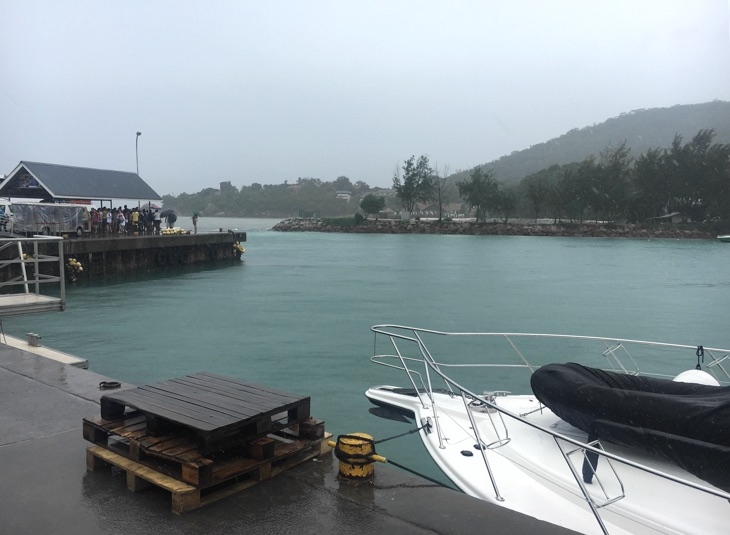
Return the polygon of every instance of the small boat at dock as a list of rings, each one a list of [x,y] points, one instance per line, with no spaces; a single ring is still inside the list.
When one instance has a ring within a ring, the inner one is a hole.
[[[404,373],[405,384],[373,386],[365,394],[373,404],[397,410],[415,421],[426,450],[446,476],[466,494],[585,534],[727,534],[730,514],[730,349],[623,339],[553,334],[444,332],[396,325],[380,325],[371,327],[376,336],[373,362]]]
[[[726,235],[719,235],[718,234],[717,239],[724,242],[730,242],[730,234]]]

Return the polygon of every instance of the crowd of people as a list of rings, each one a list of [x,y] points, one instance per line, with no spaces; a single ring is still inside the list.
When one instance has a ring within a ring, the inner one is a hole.
[[[159,210],[132,208],[125,207],[111,208],[103,207],[98,209],[92,208],[89,215],[92,235],[139,233],[160,234],[162,221],[165,218],[168,229],[172,228],[177,218],[174,212],[166,211],[165,217],[163,217]]]

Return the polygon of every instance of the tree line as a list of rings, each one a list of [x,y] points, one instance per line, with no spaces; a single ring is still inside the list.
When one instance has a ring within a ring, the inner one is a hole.
[[[437,219],[443,219],[444,207],[450,203],[464,203],[478,220],[493,218],[506,222],[512,218],[551,219],[557,222],[582,222],[587,220],[640,222],[672,212],[679,212],[695,221],[718,220],[730,222],[730,144],[714,143],[714,130],[702,129],[687,142],[678,134],[668,148],[651,148],[634,158],[626,143],[606,147],[598,154],[567,164],[555,164],[524,177],[518,183],[507,183],[499,179],[493,169],[478,165],[466,174],[449,175],[448,170],[432,166],[427,155],[408,158],[392,177],[392,196],[361,181],[353,182],[344,175],[331,182],[309,177],[298,178],[296,182],[273,185],[252,184],[238,188],[229,181],[220,183],[220,189],[207,188],[197,193],[163,197],[164,206],[182,213],[199,211],[208,216],[259,217],[281,217],[312,216],[341,217],[360,212],[367,216],[379,214],[385,207],[417,214],[419,205],[428,204],[437,208]]]
[[[582,222],[586,220],[641,222],[676,211],[696,222],[711,220],[730,221],[730,144],[713,143],[714,130],[702,129],[687,143],[677,134],[670,147],[649,149],[634,160],[626,143],[607,147],[597,156],[590,156],[581,161],[562,165],[553,165],[525,177],[516,185],[506,185],[495,177],[494,171],[478,166],[469,173],[469,178],[455,183],[460,198],[470,206],[477,220],[484,220],[491,216],[506,222],[517,214],[534,218],[550,218],[556,221]],[[441,206],[447,199],[444,195],[447,189],[436,171],[430,167],[428,157],[424,155],[416,159],[413,155],[393,177],[393,188],[404,210],[412,213],[417,203],[435,202]],[[372,213],[368,204],[362,210]]]
[[[229,181],[221,182],[220,189],[208,188],[194,194],[183,193],[177,196],[165,195],[162,199],[165,208],[169,208],[181,213],[189,213],[195,210],[199,211],[205,216],[252,217],[295,217],[301,214],[332,216],[351,216],[356,210],[360,198],[372,189],[362,181],[352,183],[347,176],[340,176],[336,180],[328,182],[317,178],[301,177],[294,183],[286,182],[272,185],[256,183],[238,188]],[[339,191],[350,193],[350,198],[336,197]]]

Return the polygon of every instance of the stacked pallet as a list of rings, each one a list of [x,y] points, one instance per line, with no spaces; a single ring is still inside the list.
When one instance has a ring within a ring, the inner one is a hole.
[[[172,494],[172,512],[179,514],[192,510],[252,486],[285,470],[330,451],[327,441],[332,435],[324,432],[324,422],[309,416],[309,399],[269,388],[209,373],[201,373],[103,396],[101,416],[85,418],[83,422],[83,437],[95,445],[87,449],[87,468],[92,470],[111,465],[127,472],[127,487],[136,492],[154,484]]]

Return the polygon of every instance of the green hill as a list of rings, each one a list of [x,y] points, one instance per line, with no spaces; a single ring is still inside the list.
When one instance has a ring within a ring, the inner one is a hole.
[[[681,135],[685,144],[690,141],[702,130],[715,130],[714,144],[730,145],[730,102],[716,101],[708,103],[631,111],[592,126],[574,129],[559,137],[486,163],[480,166],[494,171],[494,178],[507,185],[517,184],[525,177],[552,166],[580,162],[593,155],[597,157],[608,147],[617,147],[625,141],[635,159],[650,149],[670,148],[675,134]],[[335,182],[324,182],[315,178],[299,178],[296,184],[262,185],[257,183],[239,188],[229,182],[221,183],[221,189],[207,188],[197,193],[163,196],[164,207],[183,213],[199,210],[206,216],[219,215],[253,217],[295,217],[299,212],[318,213],[326,217],[350,215],[357,211],[361,199],[373,190],[365,183],[352,184],[347,177],[339,177]],[[469,181],[471,169],[450,176],[448,182]],[[401,209],[397,198],[387,198],[387,206],[396,210]],[[344,200],[336,195],[338,191],[351,191],[352,199]],[[526,211],[523,193],[518,205],[519,211]],[[458,194],[451,193],[452,201],[458,201]]]
[[[510,154],[481,166],[493,170],[496,179],[506,184],[516,183],[526,176],[555,164],[564,164],[581,161],[592,155],[598,156],[607,146],[616,146],[625,141],[630,148],[632,156],[636,157],[651,148],[665,148],[670,146],[676,133],[681,135],[686,143],[701,129],[715,129],[714,143],[730,143],[730,102],[714,101],[708,103],[688,105],[676,105],[672,107],[634,110],[595,125],[573,129],[559,137]],[[471,169],[451,176],[454,181],[468,180]]]

